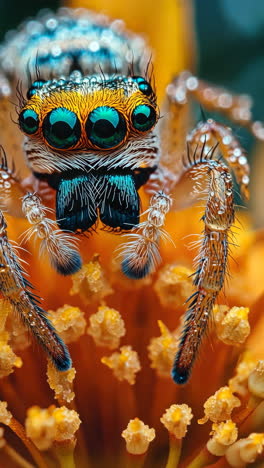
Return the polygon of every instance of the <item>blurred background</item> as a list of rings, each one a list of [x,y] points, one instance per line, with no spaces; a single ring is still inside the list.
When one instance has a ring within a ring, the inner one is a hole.
[[[228,88],[233,92],[250,94],[254,101],[253,115],[255,120],[264,120],[263,114],[264,100],[264,57],[263,53],[264,43],[264,5],[263,0],[213,0],[190,0],[193,10],[194,34],[197,44],[195,54],[195,66],[197,75],[202,78]],[[20,21],[29,16],[34,16],[39,9],[49,7],[55,10],[59,5],[60,1],[42,0],[35,1],[29,0],[0,0],[0,40],[2,40],[6,31],[16,27]],[[236,127],[235,132],[243,146],[252,154],[253,138],[243,129]],[[257,176],[255,185],[259,185],[261,194],[262,182],[262,176]],[[159,0],[154,0],[153,5],[159,4],[161,9],[166,2]],[[85,5],[89,7],[94,2],[86,0]],[[175,0],[175,3],[188,2],[187,0]],[[115,0],[109,0],[111,4],[119,2]],[[259,147],[255,152],[261,152]],[[261,223],[264,222],[264,213]]]

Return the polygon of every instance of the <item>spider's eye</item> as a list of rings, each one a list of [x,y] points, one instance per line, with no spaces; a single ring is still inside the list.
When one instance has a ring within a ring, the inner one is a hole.
[[[38,130],[39,126],[39,119],[37,113],[32,109],[25,109],[20,113],[19,118],[19,125],[22,131],[25,133],[30,135],[35,133]]]
[[[134,110],[131,117],[133,126],[135,129],[141,132],[144,132],[149,130],[155,125],[157,118],[156,112],[152,106],[144,104],[140,105],[138,105]]]
[[[140,76],[133,76],[133,81],[135,81],[138,85],[140,91],[147,96],[150,96],[153,92],[151,85],[142,77]]]
[[[45,116],[43,123],[43,134],[45,138],[49,145],[55,148],[60,149],[64,149],[69,148],[76,145],[80,138],[81,134],[81,127],[79,119],[75,113],[63,107],[54,109]]]
[[[30,99],[35,93],[36,95],[37,90],[41,89],[46,82],[46,81],[40,79],[33,82],[31,87],[28,89],[27,94],[27,99]]]
[[[114,108],[106,106],[101,106],[93,110],[89,115],[86,124],[86,129],[87,135],[91,142],[96,146],[103,149],[108,149],[113,148],[117,146],[123,141],[125,137],[127,132],[127,128],[125,118]]]

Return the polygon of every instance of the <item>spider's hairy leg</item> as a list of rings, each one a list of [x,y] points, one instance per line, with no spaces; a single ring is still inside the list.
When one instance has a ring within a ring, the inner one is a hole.
[[[141,223],[133,229],[132,233],[127,235],[130,241],[121,245],[122,267],[123,273],[128,277],[132,279],[140,279],[153,272],[156,266],[160,262],[159,245],[160,238],[165,234],[162,228],[164,225],[166,215],[170,209],[171,203],[171,198],[162,191],[159,191],[150,198],[150,205],[147,211],[147,220]]]
[[[190,112],[187,97],[182,88],[178,89],[177,100],[174,95],[175,93],[173,82],[167,86],[166,93],[166,98],[162,107],[161,112],[162,117],[158,123],[158,127],[161,144],[161,155],[160,162],[157,168],[150,177],[145,187],[146,192],[152,195],[160,189],[160,188],[169,195],[178,181],[179,167],[181,164],[182,155],[185,150],[185,146],[187,130],[190,126]]]
[[[47,253],[51,264],[55,268],[57,272],[63,275],[70,275],[76,273],[81,268],[82,264],[81,258],[74,244],[75,242],[71,235],[56,229],[56,222],[46,217],[45,212],[46,210],[37,194],[29,193],[23,197],[22,206],[23,211],[27,219],[32,226],[28,232],[28,236],[34,235],[41,240],[40,247],[40,253]]]
[[[252,114],[251,110],[252,104],[252,99],[247,95],[237,95],[230,93],[230,91],[220,87],[215,86],[192,75],[190,72],[185,71],[180,74],[177,77],[170,86],[173,91],[174,97],[176,101],[181,101],[181,95],[190,96],[199,102],[205,109],[222,113],[231,121],[245,127],[259,140],[264,141],[264,126],[262,122],[252,120]]]
[[[161,160],[161,164],[174,173],[175,173],[175,163],[180,159],[182,154],[185,149],[185,144],[187,131],[190,125],[190,115],[188,102],[186,94],[180,86],[177,92],[177,100],[175,97],[175,92],[173,83],[167,86],[166,93],[166,97],[162,111],[162,118],[160,122],[161,148],[162,153]]]
[[[189,175],[188,168],[192,167],[192,160],[197,162],[200,158],[200,154],[205,155],[207,159],[215,158],[221,155],[231,169],[240,188],[241,192],[245,199],[249,200],[249,193],[250,171],[246,153],[238,141],[233,134],[230,128],[209,118],[207,121],[198,123],[196,127],[187,137],[187,156],[182,159],[180,165],[178,163],[178,179],[176,183],[171,186],[171,193],[173,200],[173,204],[172,209],[176,211],[187,206],[194,205],[198,200],[201,193],[197,190],[193,190],[193,182]],[[201,172],[199,182],[201,187],[207,185],[207,178]]]
[[[58,370],[65,371],[71,367],[71,359],[67,348],[54,329],[46,315],[45,311],[39,306],[39,299],[32,291],[33,288],[24,276],[25,272],[23,271],[16,253],[9,241],[6,230],[7,226],[2,212],[0,209],[0,291],[3,296],[11,305],[31,332],[34,337],[42,346]]]
[[[203,149],[199,158],[190,159],[186,169],[194,179],[198,179],[196,191],[199,191],[199,176],[202,171],[208,176],[206,208],[203,218],[204,226],[203,239],[198,258],[197,270],[194,279],[194,284],[197,288],[196,292],[189,300],[189,305],[186,314],[184,327],[172,372],[172,376],[175,382],[179,384],[187,383],[203,337],[206,331],[213,306],[217,297],[223,286],[227,267],[229,238],[228,240],[231,227],[234,221],[234,208],[232,176],[224,163],[210,159],[210,155],[203,157]]]

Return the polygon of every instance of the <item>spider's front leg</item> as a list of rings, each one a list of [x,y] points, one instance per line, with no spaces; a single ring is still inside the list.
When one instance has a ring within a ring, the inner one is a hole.
[[[45,350],[58,370],[68,370],[71,365],[71,360],[66,346],[57,334],[45,312],[40,306],[40,299],[32,292],[34,288],[26,278],[26,273],[22,267],[16,251],[8,239],[6,222],[2,211],[0,208],[0,291],[6,301],[7,300],[24,323],[30,330],[33,336]],[[65,275],[75,273],[81,266],[81,259],[71,236],[57,229],[56,222],[46,216],[46,211],[53,211],[43,206],[40,199],[36,194],[28,193],[23,193],[19,180],[15,175],[15,168],[11,169],[8,166],[6,155],[2,147],[2,155],[0,167],[0,200],[2,204],[13,195],[12,187],[16,186],[24,196],[22,202],[22,211],[32,226],[26,234],[30,237],[34,234],[40,241],[40,251],[47,253],[53,267],[60,273]]]
[[[204,226],[203,237],[197,262],[197,268],[193,283],[198,289],[189,300],[189,305],[186,315],[184,328],[172,372],[172,376],[176,383],[185,383],[188,379],[203,336],[207,328],[209,318],[216,299],[223,286],[226,274],[228,254],[230,229],[234,221],[233,187],[231,174],[224,163],[212,160],[208,156],[201,154],[198,160],[191,161],[189,168],[190,176],[196,178],[202,175],[207,175],[208,179],[206,208],[203,218]]]
[[[0,290],[2,295],[19,315],[21,319],[31,332],[34,337],[45,350],[58,370],[65,371],[71,367],[71,359],[67,347],[59,337],[56,332],[43,309],[39,305],[40,300],[32,291],[33,287],[30,282],[26,279],[24,271],[19,261],[16,251],[9,241],[6,230],[7,226],[2,212],[0,209]]]
[[[229,120],[246,128],[259,140],[264,141],[264,128],[263,123],[253,120],[251,108],[253,103],[251,97],[244,94],[238,95],[232,94],[229,90],[219,87],[198,78],[187,71],[182,71],[168,87],[168,94],[178,106],[184,106],[186,103],[189,97],[195,99],[201,106],[207,110],[224,114]]]
[[[203,218],[204,226],[203,237],[197,261],[197,267],[193,283],[198,289],[189,300],[189,306],[186,314],[184,328],[172,372],[173,379],[180,384],[186,383],[189,377],[203,337],[206,331],[213,306],[223,286],[226,274],[228,258],[230,232],[235,217],[234,210],[233,187],[232,177],[229,169],[225,163],[220,160],[213,159],[218,148],[228,164],[232,169],[243,194],[248,198],[249,169],[245,155],[229,129],[211,120],[204,123],[200,123],[188,138],[188,150],[179,181],[188,179],[194,182],[193,200],[207,199]],[[217,141],[214,147],[210,146]]]

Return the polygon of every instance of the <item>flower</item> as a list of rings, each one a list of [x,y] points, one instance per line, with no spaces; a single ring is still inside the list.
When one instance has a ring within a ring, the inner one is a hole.
[[[216,328],[212,324],[208,332],[209,340],[205,341],[189,382],[183,387],[175,385],[169,375],[178,343],[186,299],[193,293],[191,276],[197,248],[190,250],[187,244],[187,236],[201,233],[200,208],[189,208],[176,214],[172,212],[168,215],[165,228],[175,242],[164,241],[161,246],[162,267],[148,278],[136,282],[124,277],[115,262],[115,251],[120,242],[119,238],[99,229],[99,235],[81,239],[80,246],[84,259],[83,268],[71,278],[62,278],[52,271],[45,258],[39,263],[37,245],[27,242],[28,253],[18,252],[28,262],[31,280],[44,299],[44,308],[49,311],[52,322],[69,347],[74,367],[65,372],[58,372],[40,351],[31,345],[27,331],[5,302],[0,302],[0,422],[10,430],[0,432],[0,463],[7,468],[12,468],[18,460],[22,466],[33,462],[42,468],[49,466],[55,467],[118,466],[142,466],[158,468],[167,462],[167,468],[177,467],[179,463],[193,468],[219,462],[224,467],[227,459],[231,466],[240,466],[257,458],[263,451],[263,434],[257,432],[263,415],[263,341],[264,321],[262,312],[264,303],[263,284],[263,262],[264,234],[251,231],[250,220],[240,213],[235,228],[242,224],[243,228],[238,231],[236,241],[239,247],[233,249],[233,258],[230,262],[231,277],[214,311]],[[184,29],[181,7],[189,2],[168,1],[166,13],[152,2],[151,7],[152,19],[142,13],[148,9],[142,2],[100,1],[89,1],[90,7],[112,9],[112,14],[119,16],[126,8],[130,27],[147,28],[154,47],[160,45],[157,82],[160,91],[171,78],[172,66],[174,73],[186,66],[183,45],[179,49],[175,46],[191,28]],[[9,238],[17,240],[27,227],[26,222],[8,216]],[[24,444],[28,451],[23,450],[14,437],[9,437],[11,429]],[[147,208],[147,197],[141,192],[143,209]],[[140,5],[140,13],[136,20],[132,14]],[[172,22],[173,27],[169,28],[166,21]],[[157,322],[161,335],[157,337]],[[126,441],[126,452],[121,435]],[[159,36],[159,27],[164,30]],[[177,54],[178,62],[172,59]],[[151,21],[156,21],[156,29]]]

